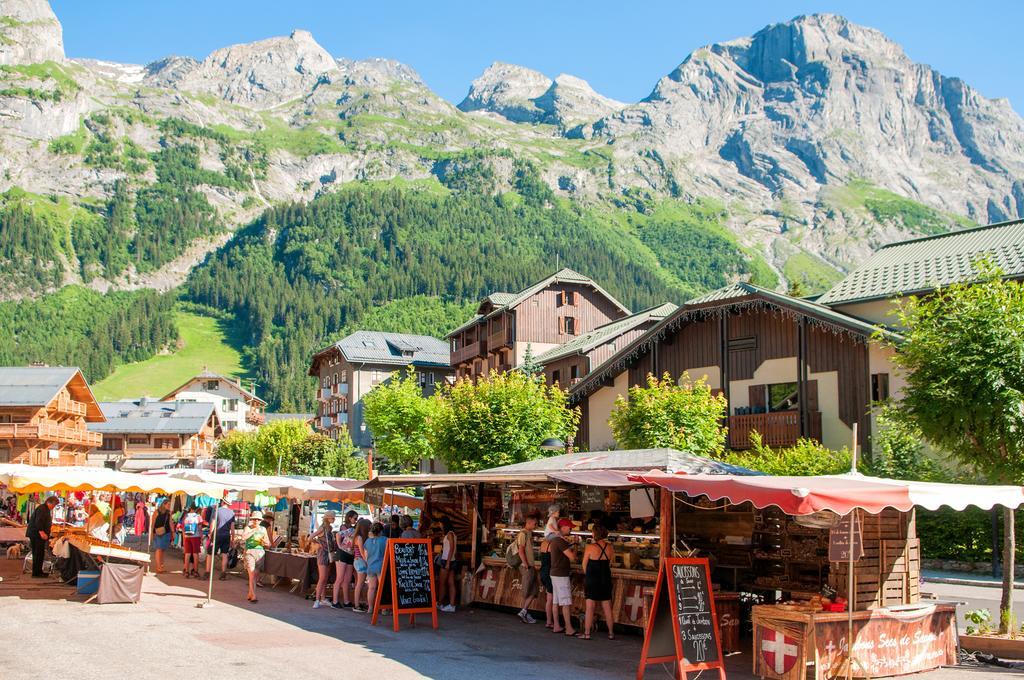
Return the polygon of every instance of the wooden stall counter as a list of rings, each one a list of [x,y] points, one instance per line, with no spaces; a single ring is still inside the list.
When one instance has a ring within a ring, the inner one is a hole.
[[[907,605],[853,612],[853,677],[865,678],[911,674],[953,664],[957,662],[957,638],[954,605]],[[754,675],[775,680],[803,680],[807,665],[813,665],[812,676],[815,680],[845,675],[848,653],[848,614],[814,611],[800,605],[761,605],[753,607]]]
[[[658,572],[653,571],[612,568],[613,581],[612,612],[617,624],[645,628]],[[476,580],[474,601],[518,609],[522,598],[519,570],[510,569],[503,558],[485,556],[483,560],[484,568]],[[719,621],[723,652],[739,651],[740,616],[739,597],[737,593],[715,593],[715,600]],[[572,568],[571,582],[574,610],[583,612],[585,604],[584,587],[582,569],[577,563]],[[534,609],[543,613],[543,587],[540,596],[534,603]]]
[[[129,549],[116,544],[111,544],[86,535],[67,535],[68,543],[84,553],[101,557],[110,557],[148,564],[151,560],[150,554]]]

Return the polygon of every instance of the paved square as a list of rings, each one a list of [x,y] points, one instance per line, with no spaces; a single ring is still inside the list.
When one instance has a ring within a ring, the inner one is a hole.
[[[136,605],[83,605],[85,597],[54,581],[35,581],[20,574],[20,562],[0,560],[0,615],[6,626],[0,645],[4,679],[49,680],[55,677],[95,678],[210,677],[380,678],[386,680],[428,677],[442,680],[557,679],[620,680],[634,677],[642,643],[638,635],[621,635],[613,642],[600,634],[587,642],[551,633],[540,624],[525,626],[512,614],[479,609],[440,615],[441,629],[433,632],[425,616],[418,627],[392,632],[389,618],[371,628],[368,615],[329,609],[312,610],[311,603],[284,589],[262,588],[258,604],[247,604],[243,579],[236,577],[214,582],[214,606],[200,609],[206,583],[184,579],[179,573],[146,576],[142,601]],[[936,680],[960,678],[1006,678],[1008,671],[985,668],[944,669],[921,677]],[[750,654],[728,657],[729,678],[750,678]],[[669,677],[665,671],[652,666],[648,678]]]

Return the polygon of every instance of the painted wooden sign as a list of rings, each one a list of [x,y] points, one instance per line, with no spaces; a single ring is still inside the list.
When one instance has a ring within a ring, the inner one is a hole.
[[[853,677],[872,678],[917,673],[956,663],[956,638],[952,621],[933,606],[904,612],[894,611],[853,622]],[[815,626],[816,659],[823,677],[831,677],[845,666],[849,653],[847,620],[817,620]]]
[[[647,666],[651,664],[669,663],[673,664],[673,677],[685,680],[687,672],[714,669],[718,670],[721,680],[725,678],[717,618],[712,590],[708,560],[697,558],[668,558],[662,560],[662,567],[656,582],[652,607],[648,620],[637,678],[642,680]]]
[[[858,516],[854,512],[840,518],[837,524],[833,525],[829,532],[829,545],[828,556],[830,562],[849,562],[851,558],[855,562],[859,561],[864,555],[863,534],[861,522]],[[853,522],[852,535],[851,534],[851,521]]]
[[[414,622],[416,613],[431,613],[433,629],[438,627],[433,568],[431,560],[431,539],[389,539],[387,545],[376,594],[371,624],[375,626],[382,611],[391,610],[393,617],[393,629],[398,632],[400,614],[410,614],[410,623]]]

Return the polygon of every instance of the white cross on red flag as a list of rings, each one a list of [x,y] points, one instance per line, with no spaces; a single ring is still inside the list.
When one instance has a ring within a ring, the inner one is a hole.
[[[798,648],[796,641],[780,632],[768,629],[762,629],[760,644],[760,648],[763,659],[774,672],[781,675],[792,669],[797,660]]]

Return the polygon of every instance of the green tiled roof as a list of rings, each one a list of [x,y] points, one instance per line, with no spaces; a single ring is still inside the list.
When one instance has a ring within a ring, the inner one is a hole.
[[[571,341],[551,349],[539,355],[535,360],[541,364],[546,364],[563,357],[578,353],[584,353],[650,320],[660,321],[678,308],[674,303],[666,303],[600,326],[588,333],[578,336]]]
[[[562,283],[576,283],[591,286],[607,298],[620,309],[628,314],[629,310],[590,278],[569,268],[563,268],[553,274],[515,294],[507,293],[494,293],[488,296],[484,301],[490,301],[495,308],[485,315],[478,315],[447,334],[447,338],[467,328],[482,318],[489,318],[508,308],[516,306],[537,292],[551,285]]]
[[[845,326],[869,337],[876,329],[874,325],[831,309],[817,301],[794,297],[758,286],[747,282],[738,282],[690,300],[684,304],[684,308],[753,295],[759,295],[775,303],[793,308],[805,313]]]
[[[818,302],[828,305],[887,298],[930,290],[958,282],[971,281],[977,277],[972,264],[981,257],[989,257],[1009,277],[1024,277],[1024,220],[1016,220],[895,243],[882,247],[868,260],[819,298]]]

